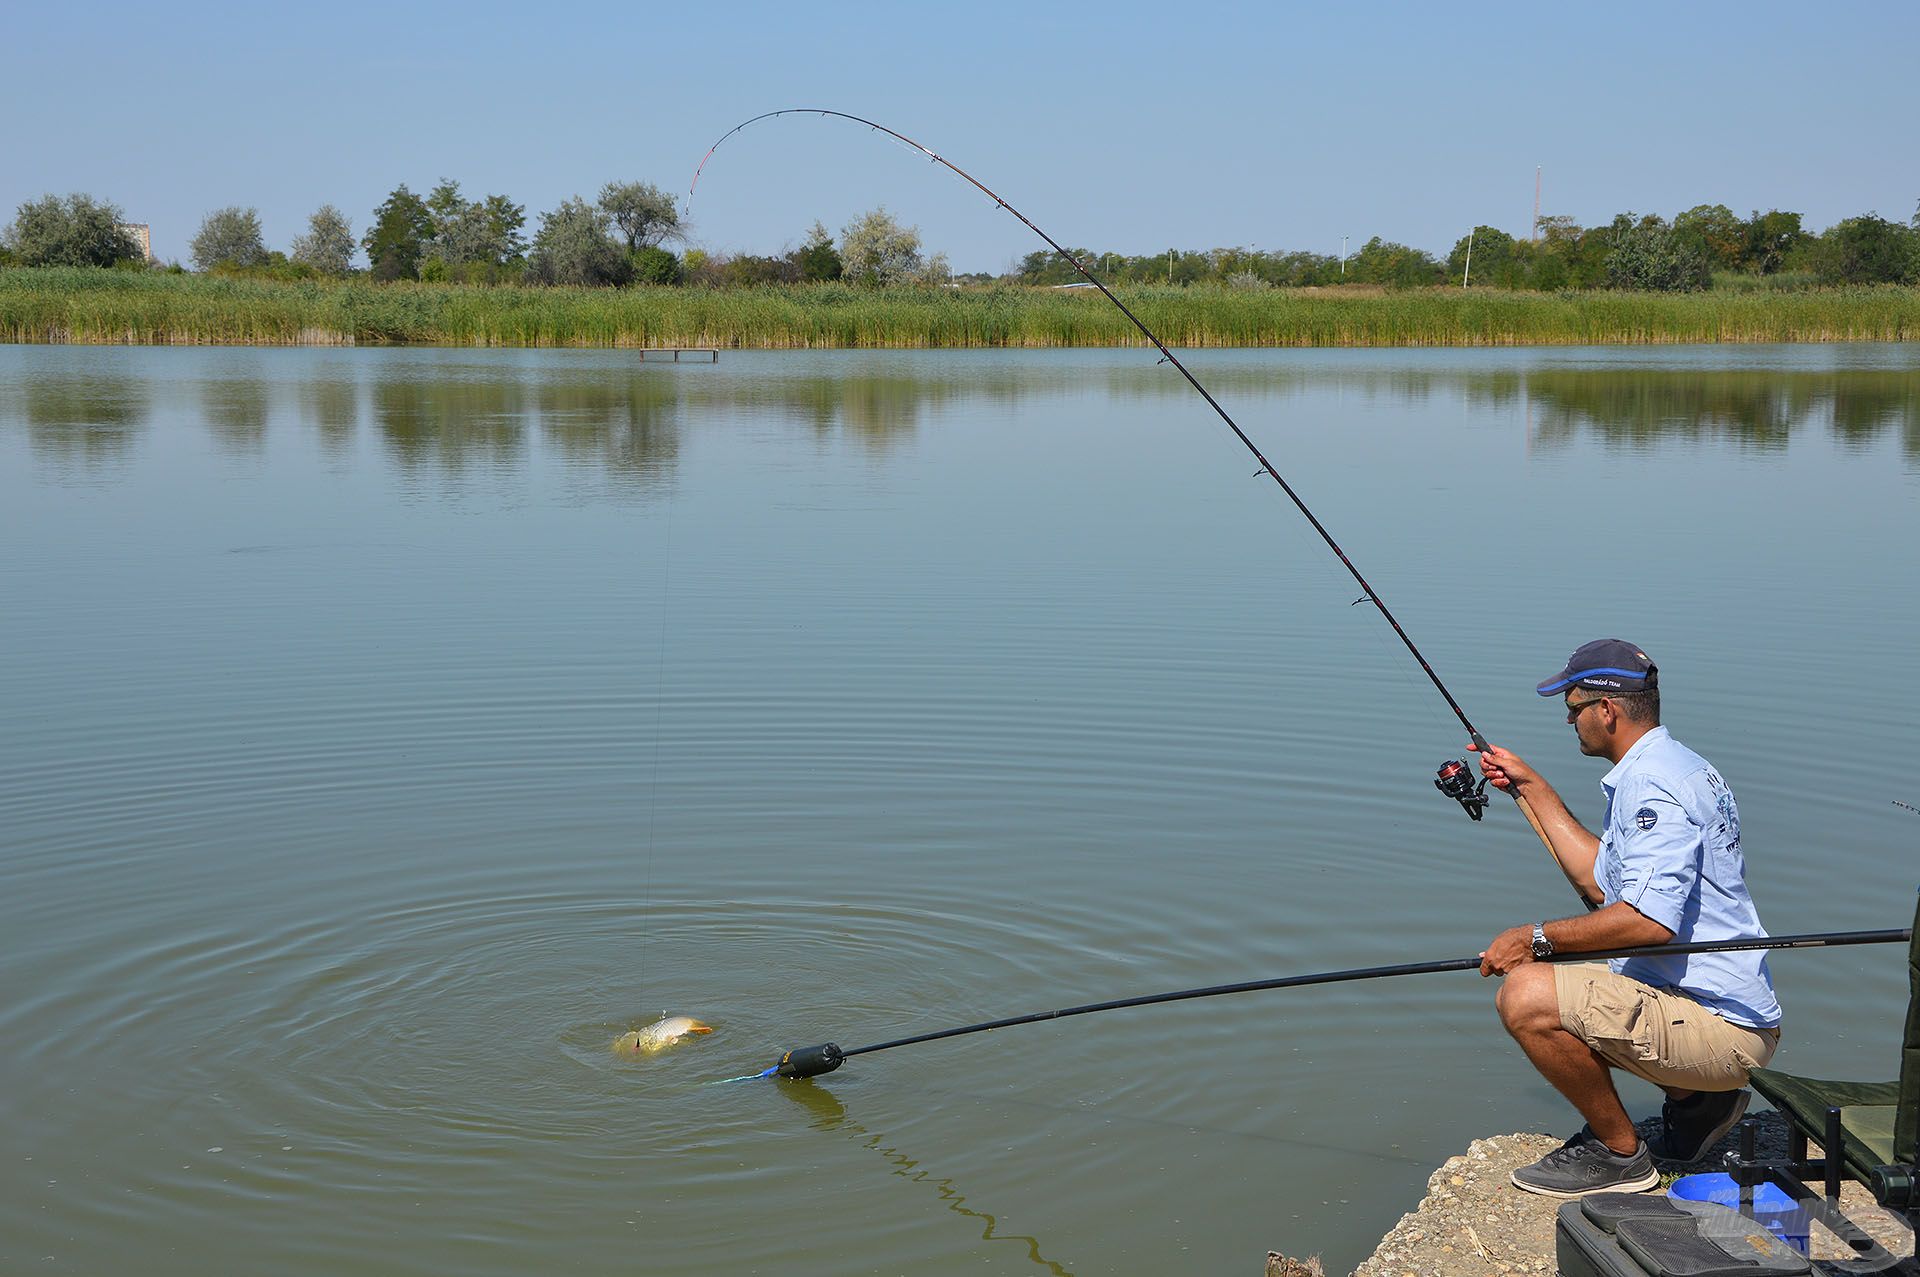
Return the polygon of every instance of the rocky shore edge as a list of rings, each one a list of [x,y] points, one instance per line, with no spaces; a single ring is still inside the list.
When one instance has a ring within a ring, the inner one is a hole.
[[[1429,1177],[1426,1196],[1385,1235],[1372,1254],[1354,1270],[1354,1277],[1532,1277],[1556,1272],[1554,1226],[1561,1201],[1517,1190],[1508,1180],[1511,1172],[1559,1146],[1564,1136],[1518,1133],[1475,1140],[1464,1153],[1450,1158]],[[1913,1256],[1914,1239],[1899,1222],[1878,1209],[1865,1189],[1850,1183],[1843,1186],[1841,1208],[1894,1254]],[[1773,1112],[1755,1113],[1761,1157],[1785,1158],[1788,1135],[1785,1120]],[[1717,1170],[1737,1144],[1737,1129],[1694,1164],[1662,1166],[1663,1184],[1680,1175]],[[1266,1277],[1324,1277],[1319,1258],[1295,1259],[1275,1250],[1266,1257]],[[1813,1258],[1843,1259],[1839,1241],[1815,1225]],[[1658,1117],[1639,1122],[1642,1139],[1658,1135]]]

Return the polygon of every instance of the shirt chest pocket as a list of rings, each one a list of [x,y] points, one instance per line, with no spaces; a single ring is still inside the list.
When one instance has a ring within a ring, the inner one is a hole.
[[[1616,848],[1614,833],[1610,828],[1603,837],[1597,863],[1599,875],[1599,884],[1607,898],[1620,899],[1623,883],[1623,876]]]

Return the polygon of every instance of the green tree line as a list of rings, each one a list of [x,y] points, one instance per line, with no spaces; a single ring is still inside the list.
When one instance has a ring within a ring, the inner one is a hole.
[[[1716,276],[1801,277],[1824,284],[1920,283],[1920,208],[1906,226],[1871,214],[1848,218],[1817,234],[1806,230],[1800,213],[1772,210],[1742,219],[1724,205],[1699,205],[1668,219],[1622,212],[1605,225],[1583,228],[1569,216],[1542,217],[1533,238],[1522,240],[1493,227],[1480,225],[1459,239],[1443,261],[1419,249],[1374,236],[1350,256],[1224,248],[1202,252],[1174,249],[1145,256],[1074,248],[1073,255],[1103,282],[1142,284],[1215,284],[1241,288],[1363,285],[1410,287],[1449,284],[1543,291],[1602,288],[1687,292],[1711,286]],[[1050,251],[1028,253],[1014,274],[1023,283],[1059,286],[1082,279],[1072,266]]]
[[[673,199],[651,182],[608,182],[592,202],[576,196],[539,215],[530,235],[525,206],[497,193],[470,200],[453,179],[443,179],[422,196],[402,182],[376,207],[358,239],[350,219],[331,203],[321,206],[285,252],[266,247],[257,210],[232,206],[207,213],[190,243],[193,265],[204,272],[296,280],[364,273],[373,280],[617,287],[635,284],[729,287],[843,280],[873,286],[951,282],[944,255],[925,253],[919,232],[880,208],[861,215],[835,235],[816,221],[800,245],[776,256],[671,251],[687,234]],[[1457,242],[1444,258],[1375,235],[1349,256],[1236,248],[1142,254],[1072,250],[1087,270],[1115,284],[1215,285],[1245,289],[1353,284],[1408,288],[1447,284],[1552,292],[1601,288],[1687,292],[1739,277],[1835,284],[1920,283],[1920,208],[1907,225],[1866,213],[1812,233],[1799,213],[1771,210],[1742,218],[1718,204],[1696,206],[1671,218],[1622,213],[1603,226],[1583,227],[1565,215],[1543,217],[1527,240],[1481,225]],[[0,239],[0,266],[145,266],[118,206],[79,193],[24,202]],[[1032,286],[1079,282],[1075,269],[1049,251],[1029,253],[1005,278]]]

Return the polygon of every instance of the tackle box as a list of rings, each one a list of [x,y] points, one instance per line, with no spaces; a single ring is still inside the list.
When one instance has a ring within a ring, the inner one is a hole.
[[[1725,1206],[1708,1202],[1676,1201],[1665,1196],[1625,1193],[1601,1193],[1570,1201],[1559,1209],[1556,1226],[1556,1258],[1560,1277],[1808,1277],[1809,1260],[1774,1236],[1766,1227]]]

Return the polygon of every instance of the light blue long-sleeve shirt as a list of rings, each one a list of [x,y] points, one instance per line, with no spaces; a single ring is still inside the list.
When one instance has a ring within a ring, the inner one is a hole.
[[[1594,873],[1607,905],[1620,899],[1673,932],[1675,943],[1766,937],[1745,884],[1737,807],[1729,787],[1704,758],[1673,739],[1665,727],[1654,728],[1639,739],[1601,781],[1608,808]],[[1653,987],[1677,989],[1733,1023],[1756,1028],[1776,1027],[1782,1018],[1763,950],[1610,960],[1612,970]]]

